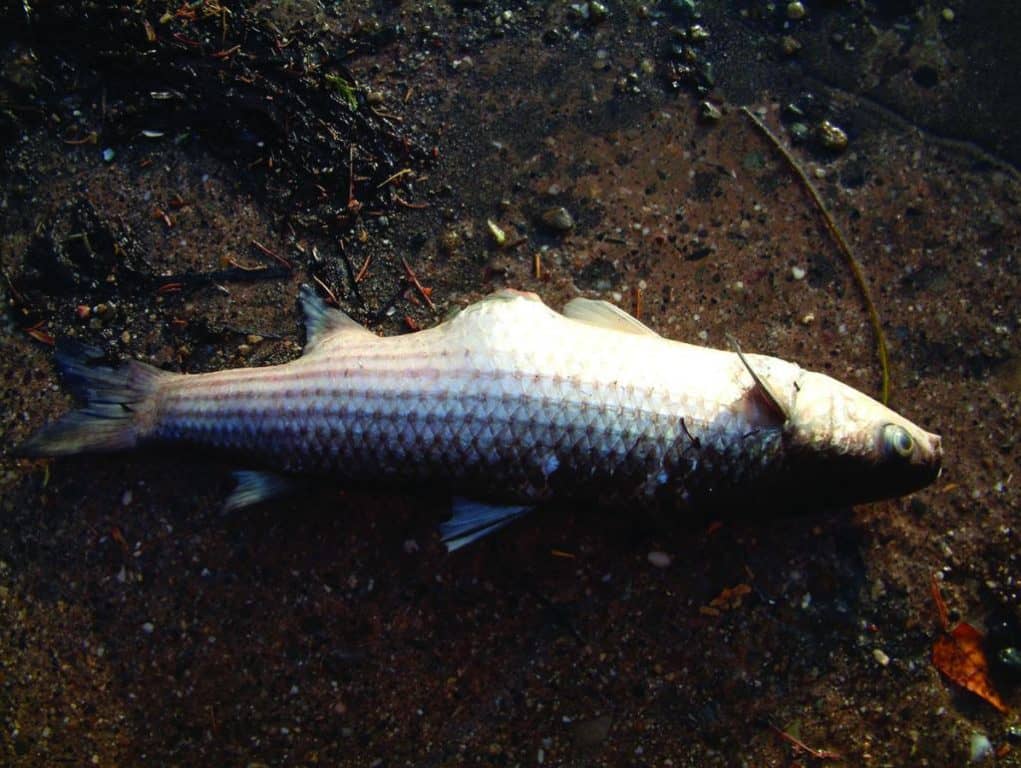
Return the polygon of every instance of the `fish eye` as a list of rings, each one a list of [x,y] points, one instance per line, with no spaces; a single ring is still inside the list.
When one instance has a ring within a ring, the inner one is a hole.
[[[882,430],[882,436],[884,447],[888,452],[892,452],[903,458],[910,458],[914,449],[914,442],[911,436],[903,427],[893,424],[886,424]]]

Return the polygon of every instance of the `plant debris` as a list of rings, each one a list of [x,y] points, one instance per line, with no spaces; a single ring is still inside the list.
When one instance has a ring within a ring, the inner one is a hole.
[[[21,115],[53,116],[45,123],[64,133],[66,144],[97,143],[113,151],[145,141],[148,148],[166,137],[181,145],[201,140],[201,148],[233,164],[254,195],[271,204],[283,221],[332,234],[348,232],[358,221],[351,199],[382,214],[411,194],[412,170],[432,161],[424,139],[372,106],[349,68],[356,58],[397,40],[400,29],[345,31],[326,14],[321,25],[298,21],[284,30],[280,15],[261,5],[203,0],[170,10],[162,3],[113,4],[83,0],[26,6],[3,36],[26,41],[42,75],[23,87],[6,82]]]
[[[983,699],[1002,713],[1007,713],[1009,709],[993,686],[989,676],[989,664],[983,649],[984,635],[967,622],[959,622],[953,629],[949,630],[948,613],[937,583],[933,578],[931,585],[932,593],[937,606],[943,632],[934,642],[932,654],[932,663],[946,678]]]

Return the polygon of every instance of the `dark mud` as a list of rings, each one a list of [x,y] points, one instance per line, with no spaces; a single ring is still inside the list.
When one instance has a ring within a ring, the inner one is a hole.
[[[790,21],[785,3],[605,4],[465,3],[205,3],[183,5],[75,3],[3,6],[0,94],[3,337],[0,484],[0,748],[4,764],[479,765],[809,765],[819,762],[777,735],[778,728],[848,765],[963,765],[988,742],[998,765],[1021,764],[1018,722],[945,681],[929,662],[940,629],[929,586],[935,573],[955,620],[965,619],[985,632],[994,681],[1010,708],[1021,703],[1009,649],[1021,646],[1017,556],[1019,185],[1011,11],[921,3],[808,3],[805,20]],[[187,456],[121,456],[38,462],[15,459],[10,449],[71,404],[52,369],[50,340],[71,335],[115,355],[191,372],[288,360],[300,349],[297,284],[317,279],[349,313],[387,335],[438,322],[446,312],[503,285],[538,291],[554,307],[579,292],[613,300],[668,336],[722,346],[731,332],[745,347],[795,360],[874,393],[879,383],[872,334],[855,284],[799,181],[738,107],[756,108],[808,171],[863,264],[891,347],[894,408],[943,436],[947,468],[934,486],[907,499],[790,519],[747,505],[720,527],[566,508],[532,518],[457,556],[444,555],[434,529],[443,505],[411,498],[321,493],[231,516],[220,513],[230,469]],[[826,148],[817,127],[827,119],[847,132],[847,149]],[[563,205],[575,226],[551,229],[542,214]],[[500,248],[486,220],[506,234]]]

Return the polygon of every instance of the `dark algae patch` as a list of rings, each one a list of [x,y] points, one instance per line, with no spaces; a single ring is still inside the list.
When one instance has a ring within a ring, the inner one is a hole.
[[[0,764],[16,766],[173,764],[403,766],[505,765],[708,766],[1021,764],[1018,565],[1019,281],[1018,88],[1013,4],[809,2],[721,2],[585,3],[491,2],[6,3],[0,11],[0,435]],[[807,173],[861,264],[890,346],[892,407],[943,437],[944,473],[933,486],[907,499],[791,518],[748,504],[729,520],[662,520],[569,507],[528,518],[452,557],[442,552],[435,526],[447,514],[443,500],[317,491],[238,514],[222,514],[231,469],[191,455],[93,457],[40,463],[14,457],[12,448],[72,404],[52,367],[53,343],[72,336],[112,359],[130,357],[188,373],[293,359],[304,340],[295,299],[303,281],[382,334],[410,332],[503,285],[537,292],[555,307],[577,294],[613,301],[668,338],[779,355],[875,394],[879,380],[872,332],[857,289],[803,188],[774,148],[740,110],[747,105]],[[986,678],[966,666],[983,654]]]

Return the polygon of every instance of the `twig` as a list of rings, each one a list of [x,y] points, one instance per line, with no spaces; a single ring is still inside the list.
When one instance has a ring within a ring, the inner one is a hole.
[[[885,404],[889,401],[890,378],[887,346],[880,319],[863,274],[863,270],[852,252],[848,243],[818,192],[796,160],[764,122],[747,107],[741,107],[742,111],[771,142],[782,155],[800,180],[817,207],[832,238],[836,242],[850,269],[864,301],[876,339],[877,349],[881,370],[882,382],[880,400]]]
[[[429,203],[425,202],[412,203],[407,201],[394,191],[393,196],[396,201],[403,206],[410,209],[425,209],[429,207]]]
[[[228,257],[227,263],[231,266],[245,272],[256,272],[267,268],[265,267],[251,267],[243,265],[234,257]]]
[[[784,731],[770,722],[769,727],[784,740],[818,760],[838,760],[842,759],[838,753],[828,750],[815,749],[807,745],[796,737]]]
[[[405,168],[396,172],[377,185],[377,189],[379,189],[406,175],[414,173],[410,168]]]
[[[334,306],[339,307],[339,302],[334,292],[317,276],[313,274],[312,277],[315,282],[322,288],[327,295],[330,301]]]
[[[372,260],[372,253],[371,251],[367,254],[363,263],[354,278],[354,282],[357,283],[361,282],[365,277]]]
[[[944,632],[949,632],[949,613],[946,603],[941,594],[939,585],[934,574],[930,578],[930,590],[936,606],[941,628]]]
[[[293,267],[289,261],[275,253],[275,252],[259,242],[258,240],[251,240],[251,244],[264,254],[272,258],[287,269],[292,271]]]
[[[406,260],[402,256],[401,261],[409,280],[417,290],[431,310],[435,311],[436,307],[429,294],[431,292],[423,286],[415,274]]]
[[[356,145],[352,143],[349,148],[349,173],[348,182],[349,192],[348,196],[347,207],[351,212],[356,213],[360,210],[362,206],[361,202],[356,199],[354,193],[355,186],[354,165],[354,154]]]

